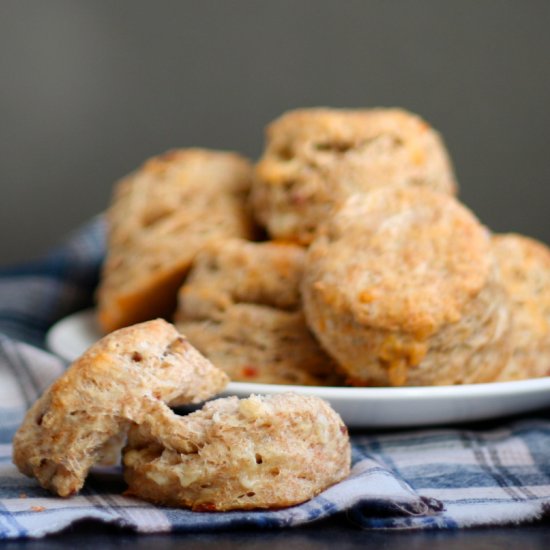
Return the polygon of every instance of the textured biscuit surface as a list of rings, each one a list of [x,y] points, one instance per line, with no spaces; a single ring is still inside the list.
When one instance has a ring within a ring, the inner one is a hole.
[[[131,423],[154,422],[172,412],[166,406],[200,402],[219,393],[228,381],[227,376],[196,351],[171,325],[162,320],[154,320],[113,332],[94,345],[65,372],[36,402],[28,412],[13,441],[13,461],[22,473],[36,478],[43,487],[61,496],[69,496],[80,490],[91,467],[102,460],[126,431]]]
[[[328,385],[342,383],[342,377],[336,374],[335,364],[323,351],[307,327],[301,307],[299,287],[303,272],[304,250],[299,246],[274,242],[256,243],[233,239],[214,243],[197,256],[186,282],[180,291],[176,321],[178,329],[188,337],[191,343],[235,381],[281,384]]]
[[[200,410],[185,417],[172,417],[162,426],[156,426],[156,434],[151,434],[149,426],[132,428],[124,455],[125,476],[130,493],[151,502],[191,508],[198,511],[216,511],[263,508],[279,508],[298,504],[311,498],[348,475],[350,466],[350,445],[347,430],[339,417],[327,403],[318,398],[287,393],[268,397],[254,396],[242,400],[232,397],[209,402]]]
[[[208,242],[218,238],[251,236],[252,226],[246,203],[251,177],[251,167],[248,161],[236,154],[198,149],[173,150],[149,160],[139,169],[117,184],[108,216],[108,252],[98,293],[98,319],[105,332],[160,316],[170,316],[175,309],[177,291],[196,253]]]
[[[489,234],[468,210],[451,197],[424,189],[393,188],[352,196],[336,213],[308,251],[302,288],[306,316],[310,326],[323,345],[347,372],[352,383],[370,385],[421,385],[466,383],[491,380],[501,369],[507,353],[506,337],[509,327],[507,302],[491,255]]]
[[[421,187],[452,194],[456,192],[456,182],[448,155],[440,136],[424,121],[411,113],[396,109],[347,110],[317,108],[292,111],[281,116],[268,127],[266,147],[263,155],[256,167],[252,195],[252,201],[257,218],[274,238],[291,240],[306,244],[312,241],[317,225],[326,218],[332,208],[351,194],[389,186]]]
[[[503,283],[511,302],[513,328],[511,337],[513,353],[509,363],[499,378],[509,380],[546,376],[550,375],[550,249],[542,243],[530,238],[514,234],[493,236],[493,249],[501,271]]]

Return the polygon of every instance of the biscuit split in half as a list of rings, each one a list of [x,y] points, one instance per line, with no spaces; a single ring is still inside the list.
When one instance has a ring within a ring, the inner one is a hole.
[[[161,319],[114,331],[94,345],[59,378],[29,410],[13,441],[13,461],[22,473],[36,478],[43,487],[60,496],[72,496],[81,489],[91,468],[119,447],[129,432],[123,459],[124,474],[131,494],[153,502],[202,510],[218,510],[284,507],[306,501],[348,475],[350,466],[350,444],[346,427],[330,406],[319,398],[289,394],[239,400],[235,397],[209,402],[200,410],[183,417],[177,415],[167,406],[196,403],[212,397],[224,389],[229,378],[206,359],[171,325]]]
[[[306,501],[347,476],[350,468],[350,445],[347,430],[340,418],[324,401],[319,398],[288,393],[265,397],[255,396],[242,400],[232,397],[209,402],[202,409],[184,417],[174,417],[152,435],[148,425],[132,428],[123,457],[125,477],[131,494],[155,503],[188,507],[198,511],[218,511],[286,507]]]
[[[22,473],[36,478],[43,487],[60,496],[69,496],[80,490],[91,467],[112,451],[113,442],[120,441],[131,424],[162,423],[162,419],[173,414],[168,407],[203,401],[221,392],[228,382],[227,376],[196,351],[171,325],[162,320],[154,320],[113,332],[94,345],[65,372],[31,407],[13,440],[13,461]]]
[[[255,215],[273,238],[289,240],[308,245],[314,237],[317,226],[325,219],[335,205],[339,204],[352,194],[390,186],[424,188],[449,194],[455,194],[457,186],[448,153],[439,134],[418,116],[400,109],[377,109],[351,110],[320,108],[294,110],[284,114],[268,126],[265,152],[256,167],[251,197]]]
[[[214,243],[198,254],[184,286],[180,290],[176,325],[201,352],[235,381],[281,384],[316,385],[343,385],[343,376],[337,373],[336,363],[325,354],[308,328],[301,308],[300,289],[305,253],[304,248],[287,243],[268,242],[256,243],[233,239]]]
[[[246,203],[251,180],[251,165],[245,158],[233,153],[195,149],[173,150],[150,159],[139,169],[118,183],[107,215],[108,227],[108,249],[98,293],[98,321],[105,332],[157,317],[171,316],[175,309],[177,292],[195,255],[208,242],[217,238],[236,237],[248,238],[252,236],[253,227]]]
[[[355,385],[399,386],[443,385],[494,381],[510,357],[510,308],[491,249],[491,236],[470,211],[452,197],[425,189],[387,188],[353,196],[334,214],[308,251],[302,288],[304,308],[310,326],[322,344],[346,372]]]

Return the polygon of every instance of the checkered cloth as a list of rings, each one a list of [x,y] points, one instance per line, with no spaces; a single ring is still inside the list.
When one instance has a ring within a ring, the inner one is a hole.
[[[0,271],[0,539],[37,537],[56,532],[78,520],[91,519],[132,528],[140,532],[216,530],[240,527],[281,527],[299,525],[342,513],[354,524],[365,529],[407,530],[418,529],[452,529],[462,527],[526,522],[543,517],[550,507],[550,421],[543,418],[519,421],[487,430],[442,429],[386,434],[353,434],[353,468],[350,477],[307,503],[286,510],[219,513],[196,513],[185,510],[157,507],[138,500],[121,496],[124,488],[119,470],[94,470],[80,495],[67,499],[55,498],[39,487],[35,481],[20,475],[11,462],[11,439],[25,411],[37,397],[67,367],[62,361],[43,349],[45,332],[52,323],[73,311],[89,305],[103,251],[103,228],[99,218],[83,229],[58,250],[39,261]]]

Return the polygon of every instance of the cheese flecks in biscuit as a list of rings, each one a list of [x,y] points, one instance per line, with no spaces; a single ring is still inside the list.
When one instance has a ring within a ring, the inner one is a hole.
[[[294,110],[284,114],[268,126],[265,151],[256,167],[251,197],[255,215],[273,238],[290,240],[305,244],[310,243],[320,222],[324,220],[333,208],[352,194],[389,186],[425,188],[454,195],[457,185],[447,151],[438,133],[419,117],[400,109],[373,109],[353,110],[314,108]]]
[[[100,325],[105,332],[160,316],[170,316],[175,309],[177,292],[196,253],[207,243],[218,238],[235,237],[249,238],[252,234],[252,224],[246,203],[251,180],[251,165],[245,158],[233,153],[195,149],[173,150],[150,159],[139,169],[118,183],[107,215],[108,227],[108,250],[98,291],[98,318]]]
[[[235,381],[281,384],[316,385],[341,385],[344,379],[336,373],[336,364],[324,352],[307,327],[301,307],[299,287],[302,275],[305,251],[299,246],[274,242],[256,243],[234,239],[218,242],[208,247],[197,256],[185,284],[180,291],[176,322],[178,329],[188,337],[191,343]]]
[[[318,398],[287,393],[268,397],[254,396],[242,400],[232,397],[209,402],[202,409],[184,417],[174,416],[155,428],[156,434],[152,435],[149,425],[131,428],[123,459],[125,479],[129,486],[129,493],[154,503],[192,508],[197,511],[216,511],[287,507],[306,501],[347,476],[350,468],[350,445],[347,430],[340,418],[327,403]]]
[[[510,354],[510,321],[509,306],[491,250],[490,234],[466,208],[452,197],[424,189],[379,189],[353,196],[334,214],[308,251],[302,288],[305,313],[310,326],[322,344],[347,372],[350,382],[359,385],[441,385],[493,381],[503,368]]]
[[[118,441],[132,423],[157,422],[171,412],[167,405],[180,405],[200,402],[221,392],[228,381],[227,376],[215,367],[189,344],[171,325],[162,320],[154,320],[113,332],[95,344],[68,368],[66,372],[48,388],[27,413],[13,440],[13,461],[22,473],[36,478],[43,487],[61,496],[69,496],[80,490],[91,467],[105,458],[112,450],[113,441]]]
[[[510,299],[511,305],[513,328],[511,336],[513,351],[512,357],[501,375],[499,380],[513,380],[550,375],[550,249],[542,243],[530,238],[514,234],[506,234],[493,236],[493,250],[498,262],[502,276],[502,281]]]

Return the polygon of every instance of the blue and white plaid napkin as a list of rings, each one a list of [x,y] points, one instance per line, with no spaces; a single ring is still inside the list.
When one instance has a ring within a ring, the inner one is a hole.
[[[35,481],[20,475],[11,462],[11,439],[26,409],[37,397],[67,367],[62,361],[43,349],[45,332],[55,320],[90,304],[103,251],[103,231],[101,220],[95,220],[60,248],[42,260],[13,268],[0,270],[0,539],[38,537],[58,531],[78,520],[91,519],[148,532],[216,530],[247,526],[260,527],[282,527],[303,524],[342,513],[354,524],[365,529],[406,530],[419,529],[453,529],[462,527],[527,522],[550,514],[550,421],[544,418],[519,421],[488,430],[441,429],[385,434],[353,434],[353,468],[350,477],[306,504],[283,510],[267,512],[196,513],[185,510],[157,507],[138,500],[121,496],[124,486],[117,470],[95,470],[80,495],[69,499],[55,498],[39,487]]]

